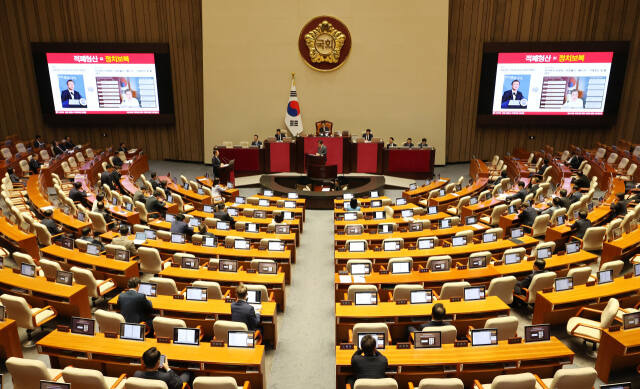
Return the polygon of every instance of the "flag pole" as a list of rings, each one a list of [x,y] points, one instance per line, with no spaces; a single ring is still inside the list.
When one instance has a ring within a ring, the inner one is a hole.
[[[294,86],[295,84],[295,73],[293,72],[291,74],[292,78],[292,82]]]

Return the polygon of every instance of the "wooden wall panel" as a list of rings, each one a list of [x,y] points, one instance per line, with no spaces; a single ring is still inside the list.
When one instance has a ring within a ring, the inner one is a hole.
[[[95,0],[87,1],[65,0],[0,0],[0,91],[0,137],[14,133],[25,140],[39,133],[48,141],[68,135],[77,143],[89,142],[100,147],[118,144],[121,140],[132,146],[143,147],[151,159],[171,159],[202,162],[203,150],[202,55],[202,39],[201,0]],[[173,91],[180,91],[180,98],[174,99],[175,125],[102,127],[97,128],[79,127],[50,127],[43,122],[36,85],[30,46],[30,42],[77,42],[168,43],[170,47]]]
[[[620,138],[640,142],[640,71],[640,1],[629,0],[451,0],[449,18],[449,46],[447,98],[447,162],[467,161],[474,155],[485,159],[496,153],[503,154],[519,146],[536,150],[547,143],[561,150],[573,143],[587,147],[593,146],[596,141],[614,143]],[[483,42],[532,41],[565,41],[612,40],[623,40],[631,42],[625,82],[617,124],[610,128],[572,128],[510,127],[476,128],[478,86],[481,72]],[[528,140],[529,135],[535,136],[535,140]]]

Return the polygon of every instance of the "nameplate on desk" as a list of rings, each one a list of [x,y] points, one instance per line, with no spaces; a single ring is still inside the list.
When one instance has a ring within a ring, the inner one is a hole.
[[[385,275],[389,274],[389,271],[387,270],[380,270],[379,273],[381,275]]]
[[[118,334],[114,332],[104,332],[104,334],[105,338],[109,338],[116,339],[118,336]]]
[[[178,294],[177,295],[173,295],[173,299],[179,300],[183,300],[184,299],[184,295]]]
[[[407,299],[398,299],[400,300],[395,300],[396,305],[406,305],[407,303]]]
[[[587,281],[586,286],[589,287],[596,285],[596,281],[594,280],[589,280],[591,281]]]
[[[171,343],[171,339],[167,337],[158,337],[156,338],[158,343],[167,343],[167,344]]]
[[[408,246],[408,250],[417,250],[417,247],[413,246],[409,247]]]
[[[345,232],[343,231],[339,231],[338,230],[337,235],[345,235]]]
[[[258,272],[257,271],[256,269],[248,269],[247,268],[246,273],[250,274],[254,274]]]
[[[63,325],[57,325],[56,327],[57,331],[62,332],[69,332],[70,330],[69,326]]]
[[[267,247],[265,246],[260,246],[259,245],[258,250],[263,250],[261,251],[267,250]]]
[[[173,262],[171,262],[171,267],[180,267],[180,264]]]
[[[209,263],[208,266],[208,270],[213,271],[217,271],[218,269],[218,264],[214,263]]]
[[[425,273],[429,272],[429,269],[427,268],[420,268],[419,271],[419,273]]]
[[[340,346],[340,350],[354,350],[354,344],[350,343],[341,343]]]
[[[465,340],[461,340],[463,341],[455,341],[454,343],[454,347],[468,347],[468,344],[469,342]]]
[[[465,265],[457,265],[457,269],[460,270],[466,270],[467,268],[467,266]]]
[[[347,275],[349,274],[348,271],[342,270],[337,273],[340,275]]]
[[[224,347],[224,341],[218,340],[212,340],[210,343],[211,347]]]
[[[346,306],[351,305],[353,304],[352,300],[341,300],[340,303],[341,305]]]
[[[346,252],[346,248],[338,248],[338,252]]]
[[[553,292],[553,288],[551,287],[547,288],[542,289],[542,293],[549,293]]]
[[[396,344],[396,348],[399,349],[411,349],[411,344],[408,342],[399,342]]]
[[[508,344],[517,344],[522,343],[522,339],[523,338],[519,337],[508,338]]]
[[[627,273],[624,275],[624,279],[628,279],[633,277],[633,273]]]
[[[451,303],[452,302],[460,302],[461,300],[461,298],[459,297],[453,297],[449,299]]]
[[[231,303],[235,302],[235,299],[228,297],[226,299],[225,297],[225,302],[227,303]]]
[[[610,326],[608,330],[610,331],[608,332],[615,332],[620,331],[621,327],[620,325],[613,325],[611,326]]]

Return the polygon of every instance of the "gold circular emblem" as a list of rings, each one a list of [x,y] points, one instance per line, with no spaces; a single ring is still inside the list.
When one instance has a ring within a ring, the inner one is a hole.
[[[333,17],[325,16],[321,16],[313,19],[304,26],[299,37],[299,50],[303,58],[308,65],[316,70],[325,71],[335,70],[343,64],[349,54],[351,46],[351,38],[347,27],[341,22]]]

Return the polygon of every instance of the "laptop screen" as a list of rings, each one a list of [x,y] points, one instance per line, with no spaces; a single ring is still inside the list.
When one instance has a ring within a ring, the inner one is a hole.
[[[237,260],[229,259],[219,259],[219,270],[223,272],[237,272],[238,263]]]
[[[435,206],[429,206],[428,209],[428,214],[431,215],[437,214],[437,207]]]
[[[253,223],[246,223],[245,226],[245,231],[250,232],[258,232],[258,228],[257,224]]]
[[[486,261],[486,256],[479,256],[477,257],[470,257],[469,260],[468,265],[469,269],[482,268],[487,266]]]
[[[268,250],[271,251],[284,251],[285,247],[285,246],[284,242],[280,241],[275,241],[272,240],[268,241]]]
[[[537,251],[537,258],[540,259],[546,259],[551,257],[552,256],[551,249],[550,247],[542,247],[544,248],[539,248]]]
[[[262,293],[260,290],[250,289],[247,292],[247,302],[251,304],[260,304],[261,302]]]
[[[384,349],[385,347],[385,334],[383,333],[359,333],[358,336],[358,345],[362,345],[362,339],[367,335],[371,335],[375,340],[376,338],[376,349]]]
[[[400,242],[398,241],[386,241],[388,242],[384,242],[383,249],[385,251],[396,251],[400,250]]]
[[[365,252],[365,242],[363,241],[351,241],[349,242],[348,243],[348,251],[353,252]]]
[[[404,218],[408,218],[413,217],[413,210],[409,209],[410,210],[402,210],[401,212],[401,216]]]
[[[478,220],[476,216],[467,216],[465,219],[465,224],[468,225],[476,224]]]
[[[345,231],[346,235],[358,235],[362,234],[363,228],[363,226],[361,225],[348,225],[346,226],[345,227]]]
[[[632,389],[631,382],[622,382],[624,383],[620,383],[603,385],[600,386],[600,389]]]
[[[382,205],[382,201],[380,200],[374,200],[370,202],[370,204],[372,208],[381,207]]]
[[[344,193],[343,196],[343,200],[349,200],[353,198],[353,194],[349,193]]]
[[[269,200],[265,199],[260,199],[259,198],[258,203],[259,206],[268,207],[270,204]]]
[[[66,237],[62,237],[61,242],[61,246],[67,249],[73,250],[74,246],[74,240],[71,238]]]
[[[71,389],[71,384],[69,383],[65,383],[50,381],[41,380],[40,383],[40,389]]]
[[[227,208],[227,211],[228,215],[234,217],[239,215],[239,213],[238,209],[234,208]]]
[[[497,241],[497,234],[495,233],[486,233],[484,234],[483,235],[483,243],[489,243]]]
[[[296,199],[298,198],[298,194],[294,192],[290,192],[287,194],[287,198],[292,199]]]
[[[85,220],[85,214],[81,212],[80,211],[77,215],[78,220],[82,222],[86,221]]]
[[[428,290],[414,290],[410,292],[410,303],[413,304],[424,304],[431,303],[433,294],[431,289],[426,289]]]
[[[572,241],[567,243],[566,244],[566,254],[571,254],[580,251],[580,242],[578,241]]]
[[[394,274],[406,274],[411,273],[411,264],[408,262],[395,262],[391,264],[391,273]]]
[[[147,296],[152,297],[156,297],[157,295],[157,285],[158,284],[154,283],[141,282],[138,287],[138,292]]]
[[[180,233],[172,233],[171,236],[171,243],[182,244],[186,243],[185,242],[185,235]]]
[[[430,264],[430,269],[432,272],[447,271],[450,269],[450,261],[447,259],[439,259],[437,260],[432,260]]]
[[[357,213],[355,212],[346,212],[344,215],[344,220],[349,221],[357,220]]]
[[[380,220],[385,219],[385,213],[382,211],[377,211],[375,212],[374,213],[374,217],[372,217],[376,220]]]
[[[274,196],[274,192],[271,190],[265,190],[267,189],[263,190],[263,196],[265,196],[269,197]]]
[[[208,213],[213,213],[214,211],[213,206],[209,205],[204,205],[203,208],[203,212]]]
[[[634,275],[636,276],[640,276],[640,263],[636,264],[634,264]]]
[[[234,248],[237,249],[241,249],[246,250],[250,249],[250,241],[245,239],[235,239],[234,242]]]
[[[546,341],[550,340],[550,324],[541,324],[537,325],[533,325],[525,326],[525,343],[533,342]]]
[[[235,196],[235,201],[233,201],[237,204],[245,204],[245,198],[241,196],[237,196],[236,198]]]
[[[275,263],[269,262],[259,262],[258,265],[258,273],[263,274],[277,274],[277,266]]]
[[[463,246],[467,244],[467,240],[466,236],[456,236],[452,237],[452,246],[454,247]]]
[[[440,228],[450,228],[451,226],[451,220],[449,219],[442,219],[440,222]]]
[[[598,277],[598,284],[600,284],[609,283],[613,281],[613,270],[606,270],[604,271],[600,271],[597,273]]]
[[[125,250],[117,249],[115,251],[114,257],[116,260],[128,262],[130,259],[130,255],[129,251]]]
[[[479,286],[477,287],[468,287],[464,288],[464,300],[466,301],[483,300],[485,299],[485,290],[484,286]]]
[[[378,233],[383,234],[388,233],[392,233],[393,231],[393,224],[387,223],[383,223],[385,224],[379,224],[378,229]]]
[[[437,331],[428,331],[420,332],[416,331],[414,334],[414,344],[416,349],[425,348],[441,348],[441,332]]]
[[[379,195],[378,191],[371,191],[370,193],[370,197],[372,198],[376,198],[380,196]]]
[[[142,341],[144,340],[144,332],[145,326],[140,324],[128,323],[121,323],[120,328],[120,338],[123,339]]]
[[[355,264],[351,264],[351,274],[354,275],[366,275],[370,274],[371,270],[370,265],[367,263],[353,263]]]
[[[565,222],[565,217],[561,215],[556,218],[556,225],[558,225],[559,226],[564,224]]]
[[[376,292],[355,292],[355,305],[377,305],[378,301]]]
[[[555,291],[562,291],[569,290],[573,289],[573,278],[571,277],[560,277],[555,279]]]
[[[144,231],[144,235],[146,239],[152,239],[150,240],[156,239],[156,233],[154,230],[150,229],[145,229]],[[137,234],[136,232],[136,239],[138,239]]]
[[[254,210],[253,217],[255,218],[262,219],[266,218],[266,211],[262,210]]]
[[[230,223],[225,221],[218,221],[216,224],[216,229],[221,230],[229,230],[230,228]]]
[[[167,213],[165,217],[165,221],[171,223],[173,223],[175,220],[175,215],[171,214],[169,214]]]
[[[471,197],[469,201],[469,205],[474,205],[478,203],[478,198],[476,197]]]
[[[203,246],[208,247],[215,247],[216,245],[216,238],[214,237],[205,236],[202,242],[202,244]]]
[[[228,331],[228,342],[227,340],[228,347],[253,348],[255,344],[254,339],[254,333],[251,331]]]
[[[96,256],[100,254],[100,249],[98,245],[92,244],[87,244],[87,254],[94,255]]]
[[[419,222],[413,222],[409,224],[409,230],[412,231],[418,232],[419,231],[423,231],[423,223]]]
[[[521,255],[518,253],[506,253],[504,256],[504,263],[508,265],[508,264],[512,264],[519,263],[521,260]]]
[[[296,202],[294,201],[284,201],[284,208],[288,208],[293,209],[291,208],[296,208]]]
[[[522,228],[515,228],[511,230],[511,238],[512,238],[516,239],[521,237],[525,234],[524,233]]]
[[[293,212],[287,211],[285,211],[281,214],[283,214],[283,219],[286,220],[293,220],[294,218]]]
[[[206,288],[198,287],[187,286],[186,289],[186,300],[193,301],[206,301],[207,299],[207,290]]]
[[[417,188],[417,184],[415,183],[411,183],[409,186],[409,190],[415,190]]]
[[[634,313],[629,313],[623,314],[623,317],[624,329],[627,330],[638,328],[640,327],[640,312],[632,312]]]
[[[197,258],[191,257],[182,257],[182,260],[181,267],[185,269],[194,269],[194,270],[199,268],[199,261]]]
[[[58,270],[56,274],[56,283],[67,285],[72,285],[73,281],[73,273],[71,272],[66,271]]]
[[[438,196],[445,196],[445,194],[446,194],[444,189],[440,189],[438,194],[440,195]]]
[[[471,331],[471,340],[472,346],[477,346],[496,345],[498,344],[497,333],[497,329],[475,329]]]
[[[406,199],[402,198],[398,198],[396,200],[396,204],[394,204],[398,206],[402,205],[405,205],[407,203]]]
[[[134,239],[138,241],[145,241],[147,239],[146,232],[142,231],[144,232],[137,232],[135,233],[135,237]]]
[[[195,217],[191,217],[188,224],[189,227],[197,227],[201,224],[201,220],[199,218]]]
[[[418,249],[430,249],[434,247],[435,245],[435,239],[433,238],[418,238],[417,243]]]
[[[199,345],[200,335],[200,330],[197,328],[174,328],[174,333],[173,342],[174,344],[189,345]]]
[[[92,319],[83,318],[79,317],[72,317],[71,326],[71,333],[85,335],[89,335],[93,336],[95,328],[95,321]]]
[[[21,266],[20,274],[25,275],[23,276],[35,277],[36,267],[33,265],[25,263],[22,263]]]

